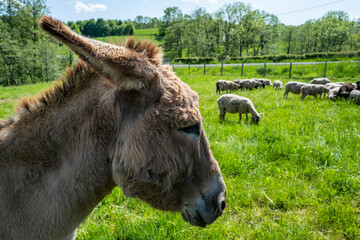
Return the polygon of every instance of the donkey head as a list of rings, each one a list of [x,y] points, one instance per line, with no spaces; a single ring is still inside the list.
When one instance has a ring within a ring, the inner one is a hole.
[[[113,104],[116,115],[113,144],[109,148],[113,181],[121,187],[127,196],[140,198],[154,207],[158,209],[181,212],[184,220],[191,224],[204,227],[212,222],[221,215],[225,207],[225,187],[218,164],[213,157],[202,125],[197,94],[193,91],[174,74],[168,66],[162,65],[160,49],[151,43],[141,42],[135,44],[135,40],[129,40],[124,47],[105,43],[83,37],[75,33],[60,22],[44,15],[40,22],[40,26],[52,36],[67,46],[103,76],[104,79],[111,81],[116,89],[116,96]]]

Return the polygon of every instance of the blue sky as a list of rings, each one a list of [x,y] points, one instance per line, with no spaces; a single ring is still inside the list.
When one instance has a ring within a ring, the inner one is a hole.
[[[163,15],[163,10],[169,7],[178,6],[184,14],[189,14],[197,7],[201,7],[206,9],[208,13],[213,13],[226,3],[236,2],[229,0],[61,0],[47,0],[47,4],[50,8],[51,14],[54,17],[65,22],[70,21],[82,20],[94,18],[115,19],[133,19],[138,15],[161,18]],[[327,11],[334,10],[342,10],[348,13],[351,19],[360,18],[360,0],[243,0],[244,3],[250,3],[253,9],[263,10],[278,16],[281,22],[287,25],[299,25],[310,19],[317,19],[324,15]]]

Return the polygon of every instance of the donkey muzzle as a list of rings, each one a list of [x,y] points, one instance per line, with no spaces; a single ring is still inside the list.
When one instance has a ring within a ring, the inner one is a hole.
[[[224,182],[220,173],[219,173],[212,179],[205,190],[199,193],[199,195],[192,201],[184,204],[183,209],[181,213],[184,220],[195,226],[206,227],[206,225],[212,224],[223,212],[226,206],[226,200],[225,202],[226,194],[226,190]]]

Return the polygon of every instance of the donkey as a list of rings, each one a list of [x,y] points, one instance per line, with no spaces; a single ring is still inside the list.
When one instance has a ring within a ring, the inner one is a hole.
[[[168,65],[161,65],[161,50],[150,42],[129,40],[121,46],[101,42],[80,36],[59,21],[44,15],[39,23],[42,29],[56,39],[67,46],[82,60],[66,73],[61,82],[37,97],[22,100],[15,116],[9,120],[0,120],[0,239],[74,239],[78,226],[101,200],[117,186],[121,187],[126,196],[139,198],[155,208],[167,211],[181,212],[183,219],[193,225],[203,227],[214,222],[224,212],[226,189],[218,164],[212,155],[202,124],[197,94],[193,91],[173,73]]]

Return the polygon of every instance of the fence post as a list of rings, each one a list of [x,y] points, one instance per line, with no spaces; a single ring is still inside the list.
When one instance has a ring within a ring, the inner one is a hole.
[[[241,76],[243,76],[243,72],[244,62],[242,62],[241,72]]]
[[[190,62],[188,65],[189,74],[190,76]]]
[[[264,64],[264,71],[263,75],[265,78],[266,72],[266,61]]]
[[[291,78],[292,64],[292,62],[290,62],[289,76],[289,80]]]
[[[175,68],[173,63],[172,67],[173,65],[173,71],[175,71]]]
[[[206,68],[206,62],[204,62],[204,74],[205,76]]]
[[[327,65],[327,61],[325,61],[324,74],[324,79],[326,77],[326,73]]]
[[[221,77],[223,73],[223,61],[222,59],[221,68]]]

